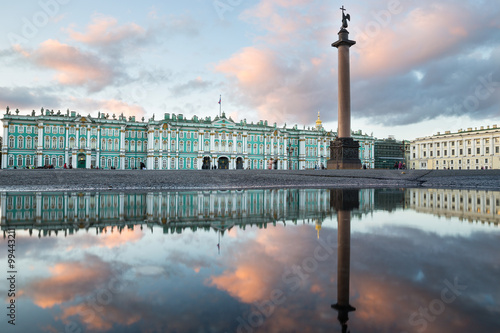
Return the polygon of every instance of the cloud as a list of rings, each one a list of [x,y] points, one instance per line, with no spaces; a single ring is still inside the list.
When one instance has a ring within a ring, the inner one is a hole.
[[[47,106],[58,105],[60,104],[60,98],[51,93],[47,93],[47,89],[41,88],[18,87],[12,88],[4,87],[0,87],[0,106],[2,109],[8,106],[13,110],[18,109],[35,109],[38,111],[43,105]]]
[[[75,47],[61,43],[56,40],[48,40],[40,44],[39,48],[30,53],[25,51],[23,53],[28,59],[36,65],[42,68],[51,69],[56,71],[55,79],[61,84],[67,86],[80,86],[87,87],[89,91],[94,92],[101,90],[105,87],[111,85],[117,76],[117,73],[112,65],[108,64],[96,55],[89,52],[85,52]]]
[[[332,63],[326,57],[296,58],[290,59],[286,53],[281,53],[265,47],[247,47],[230,58],[221,62],[215,67],[216,71],[225,74],[230,81],[235,84],[237,99],[252,109],[256,109],[260,118],[279,123],[288,122],[308,123],[311,115],[308,111],[320,112],[324,115],[328,114],[333,103],[332,91],[328,83],[331,79],[332,70],[323,70]],[[323,103],[329,100],[328,105]]]
[[[50,277],[38,279],[29,283],[26,287],[21,289],[20,293],[31,298],[36,305],[44,309],[73,300],[78,296],[90,293],[98,286],[107,282],[112,274],[110,266],[97,257],[92,255],[86,255],[83,261],[77,261],[61,262],[49,267]]]
[[[124,41],[140,41],[146,39],[147,31],[143,28],[135,23],[131,23],[119,26],[116,18],[99,15],[95,15],[92,20],[92,22],[88,25],[85,33],[78,32],[70,28],[66,29],[69,37],[75,41],[95,46],[109,46],[115,44],[121,43]]]
[[[79,98],[73,97],[68,100],[72,106],[83,113],[90,113],[95,115],[96,112],[99,111],[107,113],[119,115],[123,113],[126,116],[133,116],[140,117],[145,116],[146,110],[141,105],[130,104],[126,101],[114,99],[101,100],[88,98]]]
[[[178,84],[174,86],[170,89],[173,95],[178,95],[178,96],[190,94],[194,93],[198,91],[202,91],[205,90],[213,85],[212,83],[208,81],[204,81],[201,77],[196,77],[198,78],[194,79],[182,84]]]

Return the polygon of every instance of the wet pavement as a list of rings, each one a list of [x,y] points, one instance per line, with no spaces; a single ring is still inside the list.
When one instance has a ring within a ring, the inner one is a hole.
[[[82,169],[60,170],[40,170],[0,170],[0,191],[45,191],[90,190],[94,191],[111,190],[170,190],[215,189],[222,190],[256,188],[413,188],[417,187],[495,190],[500,189],[500,170],[312,170],[176,170],[90,170]]]

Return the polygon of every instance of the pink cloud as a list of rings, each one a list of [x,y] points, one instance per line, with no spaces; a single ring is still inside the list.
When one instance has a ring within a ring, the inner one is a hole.
[[[87,256],[85,261],[79,262],[64,262],[58,263],[49,268],[51,277],[39,279],[29,284],[25,288],[21,290],[22,295],[30,297],[36,305],[42,308],[51,308],[56,305],[64,303],[73,300],[76,296],[86,294],[92,292],[97,286],[106,282],[112,274],[110,267],[95,256]]]
[[[73,97],[69,99],[74,108],[81,110],[84,113],[96,113],[99,111],[111,114],[119,115],[123,113],[126,117],[133,116],[140,117],[145,116],[146,110],[142,106],[131,104],[121,100],[112,99],[106,100],[99,100],[87,98],[83,99]]]
[[[359,55],[352,58],[352,65],[353,75],[360,77],[369,77],[375,75],[387,76],[407,71],[414,67],[441,57],[446,54],[455,51],[468,37],[476,29],[466,8],[450,4],[434,4],[431,9],[418,7],[405,14],[395,14],[391,19],[393,23],[386,25],[378,25],[378,30],[374,30],[372,25],[368,24],[360,29],[354,29],[350,37],[358,42],[353,48],[353,52]]]
[[[322,61],[317,60],[297,59],[291,60],[288,54],[279,53],[268,48],[248,47],[230,58],[221,62],[215,67],[216,71],[224,74],[232,81],[236,83],[236,88],[242,102],[256,110],[260,118],[279,123],[288,122],[306,122],[311,121],[318,111],[325,94],[332,94],[324,88],[331,86],[332,76],[331,77],[332,62],[326,58]]]
[[[31,53],[26,52],[18,49],[18,51],[39,66],[43,68],[51,69],[56,71],[55,79],[63,85],[74,86],[85,86],[94,91],[99,90],[112,83],[114,78],[115,74],[112,68],[95,55],[78,49],[69,45],[61,43],[56,40],[48,40],[40,44],[39,48]]]
[[[85,33],[78,32],[70,28],[66,29],[69,35],[73,40],[87,44],[93,45],[104,46],[120,42],[127,39],[144,38],[146,34],[146,30],[140,26],[134,23],[131,23],[119,26],[116,18],[97,15],[93,17],[92,23],[89,24]]]

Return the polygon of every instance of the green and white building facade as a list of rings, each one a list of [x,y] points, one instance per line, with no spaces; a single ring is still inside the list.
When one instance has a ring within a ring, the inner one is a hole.
[[[2,168],[28,168],[50,166],[57,168],[63,168],[65,164],[74,168],[127,169],[140,168],[142,162],[147,169],[161,170],[184,169],[207,169],[215,166],[221,169],[309,169],[324,166],[329,158],[329,142],[335,138],[335,133],[325,131],[319,118],[315,127],[299,129],[296,125],[292,127],[269,125],[267,121],[248,123],[244,120],[237,122],[225,116],[187,119],[180,115],[166,113],[161,120],[152,119],[139,121],[135,117],[111,116],[101,113],[96,117],[79,115],[75,111],[59,112],[49,111],[42,108],[41,112],[22,116],[17,109],[14,114],[8,109],[3,118]],[[373,137],[355,131],[352,136],[360,142],[360,157],[363,164],[373,168]]]

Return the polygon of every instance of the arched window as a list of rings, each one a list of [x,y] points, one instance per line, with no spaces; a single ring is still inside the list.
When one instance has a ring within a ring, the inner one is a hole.
[[[111,168],[112,164],[112,162],[111,158],[108,158],[108,162],[107,167],[110,168]]]
[[[86,147],[86,139],[82,137],[80,140],[80,149],[82,149]]]
[[[9,156],[8,163],[9,166],[13,166],[14,164],[14,158],[13,156]]]
[[[91,141],[91,149],[96,149],[96,145],[97,143],[95,138],[92,138]]]
[[[186,167],[187,169],[191,169],[191,160],[188,156],[188,158],[186,158]]]
[[[18,138],[18,144],[17,148],[19,149],[22,149],[23,147],[23,138],[24,137],[20,136]]]
[[[159,169],[159,160],[156,156],[154,164],[154,169]]]
[[[28,155],[26,157],[26,166],[31,166],[31,157],[32,156]]]
[[[159,141],[157,138],[154,143],[154,148],[155,150],[159,150]]]
[[[45,136],[44,149],[50,149],[50,138],[49,136]]]
[[[166,150],[167,150],[167,141],[164,140],[162,144],[163,148],[161,149]]]
[[[52,139],[52,149],[57,149],[57,139],[58,138],[54,137]]]
[[[59,149],[63,149],[65,148],[64,145],[64,138],[62,137],[60,137],[59,142]]]
[[[130,143],[130,151],[134,151],[132,152],[136,151],[136,147],[135,142],[133,139]]]
[[[105,168],[106,166],[106,161],[105,157],[101,157],[101,162],[100,164],[101,168]]]
[[[167,159],[163,159],[162,166],[163,169],[167,169]]]
[[[108,147],[107,147],[108,149],[106,150],[110,151],[113,150],[113,143],[111,139],[108,139],[108,143],[107,141]]]
[[[116,139],[114,141],[114,150],[117,151],[119,150],[119,141],[120,140]]]
[[[101,150],[106,150],[106,141],[107,140],[103,139],[101,141]]]
[[[50,161],[49,156],[45,156],[44,163],[45,167],[46,166],[50,165]]]
[[[58,165],[59,167],[63,167],[64,161],[64,160],[63,156],[61,156],[59,157],[59,161]]]
[[[54,157],[53,156],[51,165],[55,167],[56,165],[57,167],[57,159],[58,158]]]
[[[18,157],[17,166],[20,167],[23,165],[23,159],[22,155],[19,155]]]
[[[34,148],[36,149],[38,145],[38,137],[35,137],[34,140]]]
[[[179,149],[182,153],[184,150],[184,141],[180,141],[179,145]]]
[[[205,141],[204,147],[205,145],[205,151],[209,151],[209,141]]]
[[[75,137],[74,139],[73,137],[69,139],[69,148],[75,148]]]
[[[118,169],[119,167],[119,162],[118,157],[114,157],[113,166]]]
[[[129,162],[130,162],[128,158],[125,158],[125,169],[128,169],[129,167]]]
[[[184,160],[181,156],[181,158],[179,158],[179,169],[184,169]]]

